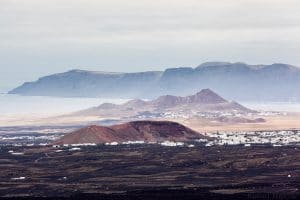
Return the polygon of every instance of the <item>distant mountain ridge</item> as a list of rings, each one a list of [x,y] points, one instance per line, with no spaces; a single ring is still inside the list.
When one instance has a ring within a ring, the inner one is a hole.
[[[96,72],[80,70],[73,70],[63,73],[43,77],[34,82],[27,82],[9,92],[11,94],[52,96],[71,97],[94,97],[117,98],[154,98],[165,94],[176,95],[186,95],[195,93],[201,89],[209,88],[226,98],[241,101],[289,101],[291,100],[300,101],[300,68],[291,65],[283,64],[261,65],[248,65],[244,63],[212,62],[202,64],[195,68],[188,67],[174,68],[170,68],[163,71],[154,71],[131,73]]]
[[[255,113],[256,111],[247,108],[236,102],[230,102],[226,100],[211,90],[209,89],[204,89],[199,92],[193,95],[183,97],[179,96],[167,95],[161,96],[153,100],[147,101],[142,100],[138,99],[131,100],[125,103],[120,105],[108,103],[104,103],[96,107],[94,107],[74,113],[71,115],[80,116],[108,116],[113,118],[124,117],[126,118],[135,117],[142,114],[151,115],[160,115],[164,113],[183,113],[183,110],[186,115],[194,115],[191,113],[202,112],[208,112],[215,113],[219,112],[242,113]]]
[[[161,96],[151,101],[145,101],[137,99],[129,101],[123,105],[126,106],[136,107],[143,106],[152,106],[156,108],[169,108],[177,106],[190,105],[191,105],[195,106],[211,104],[209,105],[220,104],[226,104],[230,103],[211,90],[209,89],[204,89],[194,95],[191,95],[183,97],[179,96],[167,95]],[[240,108],[243,106],[239,107]],[[238,107],[233,107],[236,108]]]
[[[175,141],[186,141],[194,139],[199,139],[208,138],[195,131],[192,130],[178,123],[169,121],[135,121],[117,125],[105,127],[107,126],[98,126],[94,125],[86,127],[71,133],[67,134],[61,138],[54,142],[54,144],[60,144],[58,145],[67,144],[94,143],[98,144],[110,142],[116,142],[139,141],[152,142]]]

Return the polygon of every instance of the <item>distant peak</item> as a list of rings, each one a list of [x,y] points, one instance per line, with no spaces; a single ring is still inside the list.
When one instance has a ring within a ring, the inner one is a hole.
[[[155,104],[154,105],[161,107],[171,107],[176,105],[180,103],[182,99],[181,97],[169,95],[163,95],[165,96],[161,96],[151,102]]]
[[[249,65],[245,63],[241,62],[229,63],[231,62],[206,62],[208,63],[204,63],[198,66],[196,69],[211,68],[215,68],[213,69],[220,68],[232,68],[233,70],[240,69],[257,69],[261,67],[261,65]]]
[[[77,69],[73,69],[66,72],[73,73],[77,73],[86,72],[88,71]]]
[[[295,66],[287,64],[281,63],[276,63],[269,65],[257,64],[259,65],[253,65],[241,62],[237,62],[233,63],[229,62],[206,62],[195,68],[197,69],[208,68],[212,67],[216,68],[220,67],[225,67],[244,68],[248,68],[253,70],[270,69],[270,70],[275,69],[286,69],[295,70],[299,70],[299,68]]]
[[[271,65],[268,67],[279,69],[279,68],[282,69],[292,69],[297,67],[287,64],[279,63],[275,63]]]
[[[171,95],[164,95],[157,98],[160,99],[172,99],[177,98],[177,96]]]
[[[223,66],[230,65],[233,63],[227,62],[206,62],[201,64],[196,68],[203,67],[218,66]]]
[[[188,104],[192,103],[193,104],[211,104],[226,103],[228,102],[213,91],[209,89],[204,89],[199,92],[193,95],[188,96],[184,97],[168,95],[158,97],[157,99],[152,101],[153,104],[160,107],[171,107],[179,105]]]
[[[228,102],[216,93],[210,89],[202,89],[202,90],[194,95],[190,96],[189,97],[192,102],[198,103],[202,102],[200,103],[223,103]]]
[[[143,100],[139,99],[135,99],[131,100],[123,104],[123,105],[131,107],[138,107],[143,106],[147,103]]]
[[[283,66],[287,67],[292,66],[292,65],[281,63],[274,63],[270,66]]]
[[[196,94],[197,95],[199,95],[202,94],[200,95],[205,94],[212,94],[217,95],[215,92],[208,88],[204,89],[203,89]]]
[[[112,109],[118,107],[118,105],[111,103],[104,103],[102,104],[96,108],[107,109]]]
[[[199,92],[194,95],[196,96],[209,96],[221,98],[219,95],[210,89],[206,88],[208,89],[203,89]]]

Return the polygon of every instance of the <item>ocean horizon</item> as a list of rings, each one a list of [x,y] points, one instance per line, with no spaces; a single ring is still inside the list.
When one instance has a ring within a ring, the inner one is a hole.
[[[38,96],[26,96],[16,95],[12,94],[0,93],[0,116],[24,114],[28,115],[32,114],[37,115],[39,114],[44,115],[52,115],[68,113],[77,111],[85,109],[92,107],[98,106],[103,103],[112,103],[119,104],[124,103],[130,99],[97,98],[67,97],[60,97]],[[252,109],[268,111],[278,111],[291,112],[300,111],[300,102],[238,102],[243,105]]]
[[[127,99],[117,99],[95,98],[65,98],[59,97],[37,96],[24,96],[11,94],[1,93],[0,96],[0,116],[7,115],[16,115],[20,114],[25,115],[29,115],[33,114],[35,115],[39,114],[44,115],[52,115],[68,113],[96,106],[98,106],[103,103],[109,102],[110,103],[120,104],[129,100]]]

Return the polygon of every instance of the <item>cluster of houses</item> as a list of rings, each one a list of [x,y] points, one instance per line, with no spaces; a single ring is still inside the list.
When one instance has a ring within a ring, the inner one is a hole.
[[[207,146],[216,145],[231,145],[244,144],[245,146],[249,146],[252,144],[270,144],[274,146],[293,145],[300,145],[300,130],[285,130],[281,131],[255,131],[251,132],[247,131],[243,132],[219,132],[211,133],[208,135],[216,139],[212,141],[211,141],[206,144]]]
[[[300,130],[282,130],[280,131],[251,131],[229,132],[231,131],[223,132],[216,132],[206,133],[206,135],[212,137],[214,140],[201,139],[193,141],[199,144],[207,146],[220,145],[241,145],[250,146],[253,144],[268,144],[274,146],[299,145],[300,145]],[[163,146],[187,146],[192,147],[195,145],[189,145],[190,143],[185,144],[181,142],[165,141],[160,143],[147,142],[143,141],[128,141],[120,143],[116,142],[106,143],[104,145],[108,146],[123,145],[150,144],[159,144]],[[83,144],[78,144],[62,145],[63,147],[67,147],[76,148],[74,150],[78,150],[79,147],[84,146],[97,146],[93,143],[85,143]],[[9,144],[6,145],[21,146],[32,146],[36,145],[43,146],[49,145],[49,143],[43,143],[35,144],[31,143],[23,144],[19,143]],[[9,152],[13,155],[18,155],[14,153]],[[61,147],[56,145],[53,147]],[[56,139],[55,137],[51,139]]]
[[[199,117],[207,119],[215,119],[221,117],[245,117],[250,118],[268,116],[273,116],[286,115],[286,113],[271,111],[261,111],[257,113],[245,113],[233,110],[234,111],[210,111],[204,112],[206,111],[186,110],[179,110],[177,111],[165,111],[160,113],[144,112],[138,114],[140,115],[134,116],[138,119],[153,119],[157,118],[176,119],[180,118],[183,119],[187,119],[193,117]]]
[[[104,145],[109,146],[123,145],[150,144],[158,144],[162,146],[179,147],[195,147],[196,142],[200,145],[208,146],[221,145],[239,145],[250,146],[254,144],[268,145],[277,146],[296,145],[300,145],[300,130],[285,130],[283,131],[259,131],[247,132],[249,131],[241,132],[221,132],[205,133],[214,139],[210,140],[202,139],[191,141],[194,143],[188,142],[187,143],[181,142],[167,141],[155,143],[154,142],[136,141],[131,141],[118,143],[118,142],[105,143]],[[66,147],[73,147],[71,148],[82,146],[93,146],[97,145],[88,143],[86,144],[79,144],[63,145]]]

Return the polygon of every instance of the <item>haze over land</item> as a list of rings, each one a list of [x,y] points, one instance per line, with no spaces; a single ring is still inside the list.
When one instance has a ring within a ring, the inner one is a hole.
[[[261,65],[250,65],[243,63],[210,62],[202,64],[195,68],[171,68],[164,71],[150,71],[134,73],[103,72],[75,70],[43,77],[33,82],[25,83],[9,93],[24,95],[23,98],[29,95],[36,95],[62,97],[70,97],[70,105],[74,96],[80,102],[79,98],[85,99],[89,96],[96,99],[91,104],[87,103],[85,107],[81,102],[81,110],[100,104],[103,99],[99,99],[99,104],[96,103],[98,98],[119,98],[136,99],[123,105],[117,105],[109,104],[114,100],[108,100],[106,104],[70,115],[75,109],[63,113],[58,117],[49,116],[3,117],[0,121],[0,125],[63,125],[114,124],[133,120],[150,119],[161,120],[168,119],[176,121],[200,131],[235,130],[263,130],[299,128],[299,115],[296,106],[300,96],[300,69],[294,66],[283,64]],[[208,100],[209,104],[196,105],[192,104],[184,104],[191,100],[194,95],[196,99],[199,90],[209,88]],[[231,111],[240,109],[244,110],[248,109],[236,103],[226,101],[225,99],[241,102],[253,102],[247,104],[251,110],[258,110],[257,114],[237,113]],[[222,102],[218,105],[210,104],[217,100]],[[278,104],[272,104],[273,101],[284,103]],[[147,98],[151,101],[143,101]]]
[[[134,73],[122,73],[100,72],[77,70],[73,70],[63,73],[55,74],[41,78],[33,82],[28,82],[10,91],[11,94],[71,97],[97,97],[120,98],[154,98],[158,96],[167,94],[172,95],[189,95],[197,92],[201,89],[210,88],[225,98],[240,101],[300,101],[300,68],[285,64],[259,65],[248,65],[243,63],[209,62],[202,64],[195,68],[186,67],[184,68],[170,68],[163,71],[150,71]]]
[[[242,200],[266,199],[271,200],[300,199],[300,0],[107,0],[0,0],[0,199],[84,199],[122,200],[131,199],[150,200],[233,199]]]
[[[134,99],[129,101],[114,99],[114,100],[94,98],[90,99],[82,98],[66,98],[38,97],[18,96],[18,98],[25,100],[35,99],[33,108],[39,108],[38,110],[34,109],[35,115],[28,114],[8,115],[1,114],[0,122],[0,126],[79,126],[84,126],[93,124],[102,125],[107,125],[118,124],[136,120],[168,120],[175,121],[201,132],[206,131],[213,132],[222,130],[227,131],[240,131],[293,129],[300,128],[299,120],[300,118],[299,111],[296,103],[278,103],[274,104],[266,102],[262,104],[260,103],[250,104],[250,106],[244,106],[249,104],[228,101],[209,89],[205,89],[187,97],[180,96],[164,95],[152,100],[148,100]],[[30,111],[31,104],[18,104],[19,112],[26,110],[26,112]],[[53,105],[53,100],[58,103],[56,109]],[[48,109],[50,114],[45,115]],[[27,107],[22,109],[22,105]],[[70,107],[72,110],[67,111]],[[44,103],[41,104],[42,99]],[[65,104],[69,105],[64,107]],[[277,107],[272,106],[277,105]]]

